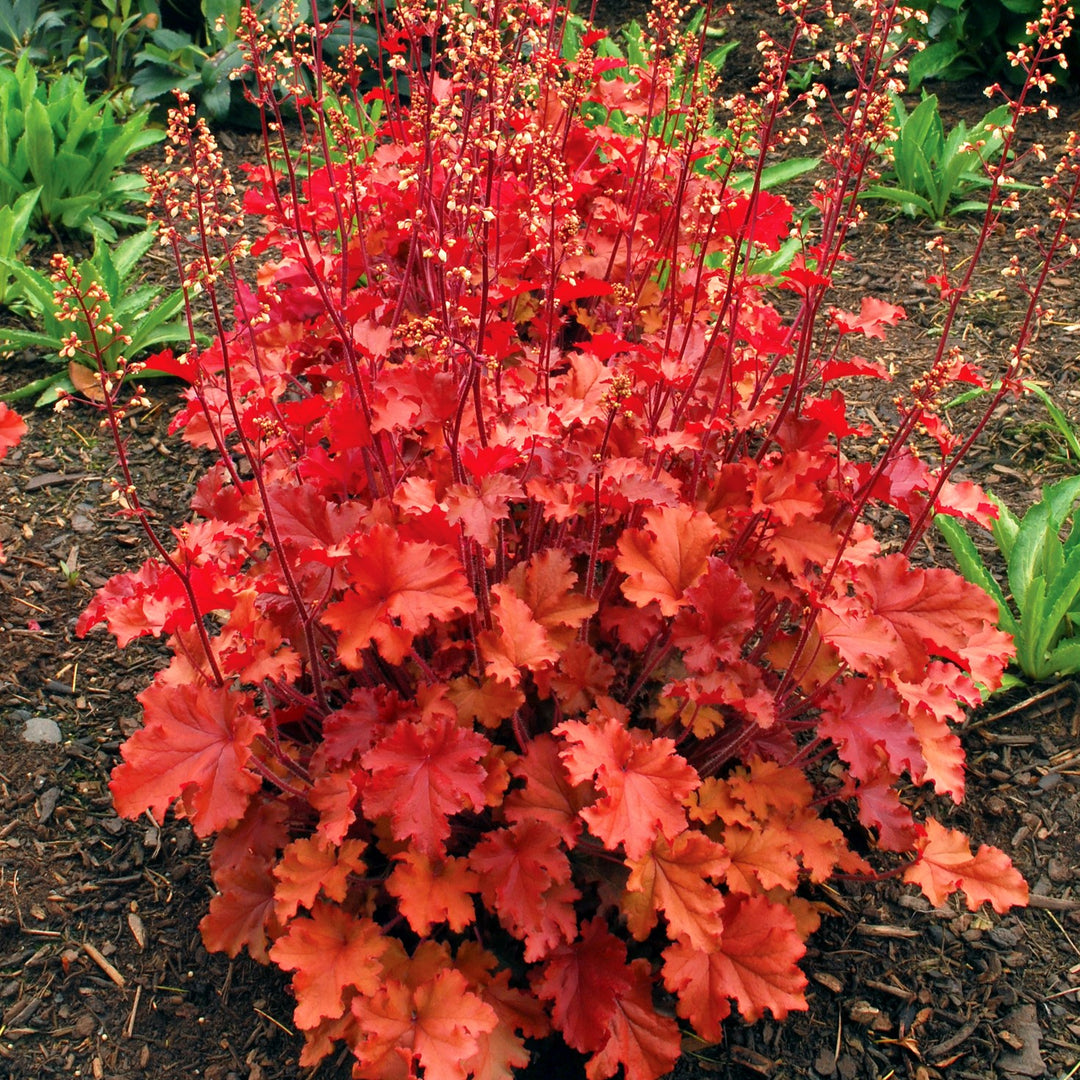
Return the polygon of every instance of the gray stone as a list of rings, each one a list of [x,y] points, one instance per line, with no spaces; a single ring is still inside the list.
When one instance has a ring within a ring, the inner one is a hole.
[[[24,723],[23,740],[30,743],[38,743],[59,744],[62,738],[61,731],[55,721],[45,717],[32,717]]]

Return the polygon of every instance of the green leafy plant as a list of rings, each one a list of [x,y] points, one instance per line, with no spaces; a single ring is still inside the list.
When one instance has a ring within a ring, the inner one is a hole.
[[[1000,514],[991,526],[995,542],[1006,562],[1011,603],[962,526],[954,518],[938,517],[936,521],[966,579],[991,595],[999,606],[999,627],[1014,636],[1017,665],[1028,679],[1041,680],[1057,675],[1080,674],[1080,515],[1076,514],[1080,491],[1080,476],[1074,476],[1045,488],[1041,499],[1020,519],[999,499],[990,495]]]
[[[90,0],[83,4],[81,15],[85,27],[80,37],[78,47],[83,74],[114,94],[125,87],[134,73],[135,58],[149,35],[160,25],[160,12],[156,0]]]
[[[12,67],[24,53],[34,64],[47,65],[55,63],[58,57],[71,55],[62,50],[65,29],[74,13],[74,5],[41,4],[40,0],[0,0],[0,65]]]
[[[927,42],[925,48],[911,57],[908,66],[909,89],[917,90],[926,79],[960,80],[976,75],[1018,81],[1018,70],[1011,62],[1008,55],[1019,43],[1032,41],[1029,25],[1039,18],[1042,8],[1041,0],[916,0],[911,7],[923,13],[921,17],[909,20],[903,31]]]
[[[39,81],[28,54],[23,53],[13,71],[0,68],[0,205],[12,205],[20,195],[39,189],[30,223],[31,227],[91,232],[111,241],[116,239],[116,225],[138,224],[142,219],[128,210],[129,205],[143,196],[144,182],[139,175],[120,175],[121,168],[132,155],[164,138],[164,132],[147,128],[148,113],[142,112],[120,121],[108,99],[88,100],[84,80],[67,74],[47,82]]]
[[[946,136],[936,95],[925,95],[917,107],[909,113],[900,97],[893,95],[893,117],[897,137],[889,149],[892,167],[882,177],[883,182],[868,188],[862,197],[897,203],[908,216],[926,215],[937,221],[952,213],[986,209],[986,201],[968,198],[974,191],[991,186],[983,164],[999,158],[1003,144],[1001,128],[1009,120],[1009,108],[1004,104],[990,111],[970,131],[961,120]]]
[[[184,31],[163,27],[153,30],[134,60],[135,70],[133,75],[134,101],[138,104],[155,101],[172,95],[177,89],[190,94],[210,118],[222,121],[243,109],[242,87],[229,76],[244,63],[237,38],[242,4],[237,0],[202,0],[201,9],[204,17],[202,33],[194,36]]]
[[[152,226],[111,248],[99,240],[93,256],[68,273],[90,292],[99,310],[95,330],[107,370],[115,371],[122,355],[132,360],[155,346],[188,340],[188,324],[182,315],[185,300],[181,288],[167,294],[163,285],[139,282],[141,262],[157,239],[157,229]],[[42,351],[47,362],[64,367],[3,396],[8,401],[38,395],[37,406],[51,404],[64,394],[87,390],[78,369],[89,365],[86,350],[92,337],[86,313],[77,307],[56,307],[56,293],[65,283],[10,258],[0,258],[0,269],[9,275],[9,289],[16,292],[38,326],[34,329],[0,327],[0,349],[28,348]],[[100,328],[109,326],[103,345]]]
[[[7,260],[16,259],[25,247],[29,238],[30,222],[40,194],[40,188],[20,195],[13,205],[0,206],[0,259]],[[13,307],[22,294],[10,271],[0,264],[0,307]]]
[[[240,41],[241,15],[244,6],[241,0],[201,0],[201,26],[193,32],[164,25],[150,32],[134,59],[133,100],[136,105],[152,102],[171,105],[175,91],[186,92],[197,103],[200,113],[217,122],[248,125],[257,123],[257,111],[246,99],[244,83],[236,74],[244,62]],[[321,29],[322,50],[333,57],[347,44],[375,55],[378,37],[372,27],[336,22]],[[277,25],[281,0],[258,0],[250,6],[272,25]],[[295,5],[300,19],[310,18],[310,2],[301,0]],[[378,5],[387,12],[393,10],[394,2]],[[372,76],[366,89],[375,86],[378,80]]]

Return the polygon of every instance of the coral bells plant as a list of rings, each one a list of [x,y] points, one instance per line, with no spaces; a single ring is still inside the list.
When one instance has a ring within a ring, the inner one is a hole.
[[[206,947],[272,962],[290,974],[307,1065],[347,1042],[359,1077],[501,1078],[529,1061],[527,1042],[553,1032],[588,1057],[588,1076],[652,1080],[673,1067],[684,1026],[715,1042],[733,1008],[747,1020],[804,1008],[803,943],[819,922],[814,886],[838,875],[901,875],[938,904],[958,890],[969,906],[1024,904],[1027,888],[1005,855],[913,810],[902,796],[914,783],[960,801],[965,767],[955,726],[1012,655],[991,598],[950,570],[917,566],[912,554],[933,512],[988,521],[991,503],[953,473],[974,436],[956,437],[936,408],[941,395],[981,377],[944,338],[934,366],[897,394],[896,432],[875,441],[845,407],[851,380],[892,378],[878,362],[855,355],[905,317],[902,305],[869,296],[850,312],[826,299],[889,106],[892,10],[873,7],[848,24],[858,71],[816,195],[818,231],[799,233],[789,201],[757,185],[769,152],[807,134],[817,97],[788,102],[784,89],[797,38],[821,33],[801,9],[790,46],[766,45],[767,71],[755,93],[723,102],[724,133],[713,122],[714,76],[695,63],[705,39],[681,37],[675,7],[656,7],[649,64],[626,79],[595,55],[596,33],[571,62],[561,58],[562,9],[493,1],[479,7],[397,5],[400,21],[380,28],[385,90],[358,97],[355,54],[330,71],[317,48],[326,26],[286,28],[276,40],[248,14],[244,30],[267,158],[238,193],[207,130],[184,102],[172,113],[167,169],[148,176],[155,207],[190,298],[217,331],[212,346],[151,361],[190,383],[173,429],[211,457],[185,524],[159,533],[125,472],[117,499],[148,527],[157,554],[99,591],[78,629],[105,622],[122,647],[140,635],[165,636],[173,658],[140,696],[145,723],[126,743],[110,787],[121,815],[176,813],[213,844],[215,895],[201,924]],[[869,520],[884,504],[910,521],[904,536],[877,537]],[[669,97],[673,49],[696,70],[691,93]],[[794,234],[803,251],[782,273],[761,267]],[[117,436],[127,404],[110,381],[103,406]],[[984,234],[993,229],[1003,163],[995,175]],[[621,112],[620,132],[597,122],[597,108]],[[950,322],[967,283],[946,285]]]

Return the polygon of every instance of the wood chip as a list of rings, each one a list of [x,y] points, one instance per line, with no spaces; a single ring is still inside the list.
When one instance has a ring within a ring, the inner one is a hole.
[[[921,936],[920,932],[915,929],[888,925],[880,925],[860,923],[854,928],[859,934],[869,937],[907,939],[917,938]]]

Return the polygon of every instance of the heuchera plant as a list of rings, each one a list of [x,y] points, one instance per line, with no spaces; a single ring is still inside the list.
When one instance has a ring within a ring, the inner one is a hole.
[[[105,622],[122,647],[141,635],[166,636],[173,660],[140,696],[145,723],[126,743],[110,787],[121,815],[178,813],[213,844],[215,896],[201,925],[207,948],[269,960],[291,974],[308,1066],[345,1040],[359,1077],[500,1078],[528,1062],[527,1041],[554,1031],[588,1058],[588,1076],[653,1080],[679,1057],[681,1021],[714,1042],[733,1007],[747,1020],[804,1007],[803,943],[819,922],[812,886],[839,875],[901,874],[938,905],[954,892],[1003,912],[1028,894],[1007,856],[912,810],[899,795],[911,783],[962,799],[964,756],[953,727],[1012,655],[992,599],[952,571],[915,565],[911,555],[934,512],[988,521],[990,502],[951,474],[987,417],[958,438],[935,410],[941,392],[981,378],[949,344],[948,331],[970,276],[942,283],[947,327],[934,365],[898,396],[895,432],[878,441],[845,408],[851,379],[890,379],[882,365],[854,354],[904,317],[901,305],[866,297],[853,313],[826,301],[889,105],[891,7],[841,17],[856,75],[814,201],[820,218],[795,262],[777,277],[754,271],[794,230],[791,204],[732,175],[759,177],[770,149],[807,131],[784,86],[798,38],[821,33],[800,7],[791,44],[767,47],[762,85],[724,104],[730,135],[705,137],[714,80],[700,68],[689,98],[669,100],[671,48],[699,58],[705,38],[680,38],[677,8],[661,2],[650,20],[657,45],[634,82],[612,77],[589,34],[574,62],[560,60],[561,8],[493,0],[478,6],[404,4],[380,37],[387,89],[360,99],[350,65],[334,74],[319,59],[320,25],[272,40],[250,16],[244,28],[264,124],[266,160],[238,195],[208,132],[183,102],[172,115],[168,168],[149,182],[187,291],[217,332],[211,347],[153,361],[191,383],[173,429],[214,458],[171,540],[151,526],[127,467],[120,427],[131,393],[103,368],[104,414],[120,446],[119,504],[146,524],[157,554],[99,591],[78,629]],[[868,518],[884,504],[911,522],[900,539],[876,537]],[[595,123],[597,105],[638,121],[637,135]],[[983,237],[995,227],[1002,165],[996,167]],[[679,1019],[654,1004],[666,990]],[[1034,78],[1042,54],[1023,57]]]

